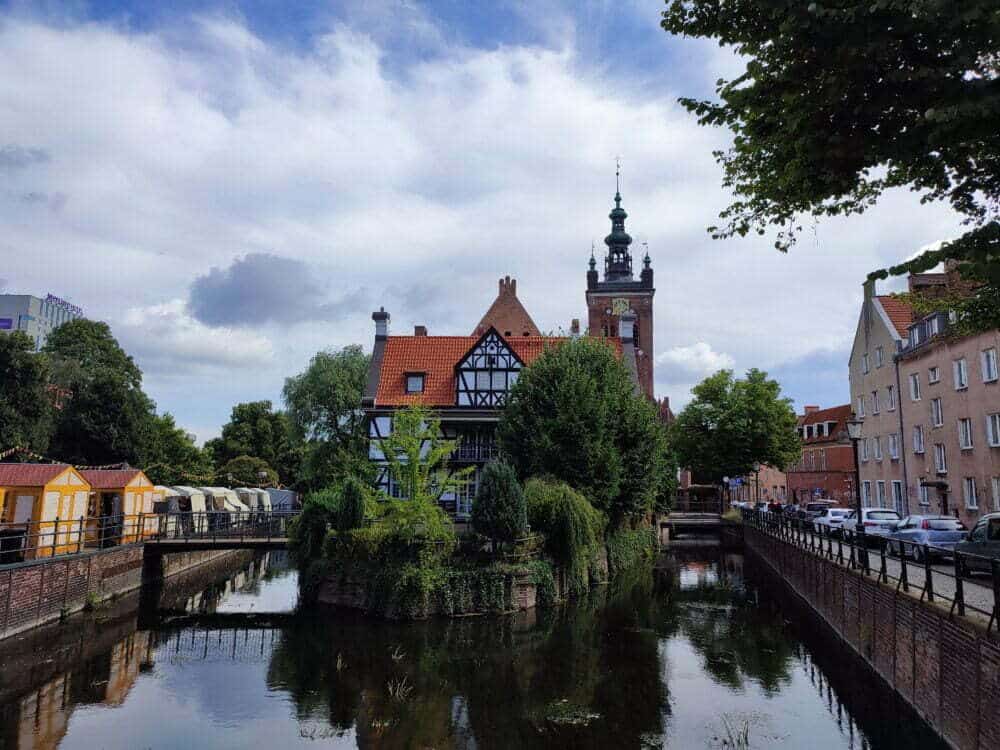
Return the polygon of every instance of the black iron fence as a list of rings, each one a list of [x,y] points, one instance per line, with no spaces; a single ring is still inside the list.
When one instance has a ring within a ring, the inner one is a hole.
[[[273,539],[287,537],[289,523],[300,511],[224,511],[176,512],[88,517],[0,524],[0,566],[38,561],[69,554],[78,554],[88,550],[130,545],[161,539],[193,539],[260,538]]]
[[[883,536],[870,534],[846,536],[841,530],[824,527],[812,528],[798,520],[780,514],[741,508],[744,524],[812,553],[895,587],[897,591],[919,595],[920,600],[950,604],[950,614],[963,616],[974,613],[988,619],[987,631],[996,626],[1000,632],[1000,559],[895,539],[891,540],[895,555],[888,549]]]

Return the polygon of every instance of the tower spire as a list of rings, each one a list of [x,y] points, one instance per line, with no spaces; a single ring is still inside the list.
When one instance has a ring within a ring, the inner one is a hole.
[[[632,261],[629,249],[632,239],[625,231],[624,224],[627,214],[621,206],[622,198],[620,192],[620,157],[616,157],[616,192],[614,198],[615,206],[609,214],[612,224],[611,233],[603,240],[608,247],[608,252],[605,262],[605,281],[628,281],[632,279]]]

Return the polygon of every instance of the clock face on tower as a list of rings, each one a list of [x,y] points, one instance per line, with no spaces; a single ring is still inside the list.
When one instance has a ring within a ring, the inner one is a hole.
[[[619,316],[629,311],[629,303],[627,299],[623,298],[617,298],[612,300],[612,313]]]

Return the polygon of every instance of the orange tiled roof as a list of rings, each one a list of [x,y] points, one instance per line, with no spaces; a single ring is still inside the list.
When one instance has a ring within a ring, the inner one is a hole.
[[[138,469],[126,469],[124,470],[81,470],[80,473],[92,487],[94,489],[112,489],[126,487],[141,471]]]
[[[377,406],[398,406],[419,403],[429,406],[454,406],[456,401],[454,368],[482,337],[474,336],[389,336],[386,341],[376,398]],[[528,336],[514,336],[504,339],[525,365],[531,364],[548,346],[558,345],[567,339],[563,337]],[[425,373],[424,392],[419,394],[406,394],[405,389],[405,377],[407,373]],[[619,357],[621,353],[621,341],[617,339],[610,339]]]
[[[46,464],[30,463],[18,464],[9,463],[0,465],[0,486],[13,486],[34,487],[43,486],[69,468],[69,464]]]
[[[891,296],[877,296],[874,298],[879,301],[896,330],[898,336],[905,338],[907,334],[907,329],[914,321],[914,316],[913,309],[908,305],[896,298]]]
[[[827,422],[836,422],[837,426],[833,435],[826,435],[802,440],[806,443],[825,442],[839,440],[838,433],[846,427],[846,423],[850,418],[852,411],[851,405],[847,404],[819,410],[805,415],[800,418],[799,426],[804,426]]]

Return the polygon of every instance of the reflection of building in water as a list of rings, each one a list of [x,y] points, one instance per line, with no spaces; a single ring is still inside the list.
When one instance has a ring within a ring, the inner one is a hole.
[[[45,750],[57,748],[67,730],[70,716],[75,706],[91,704],[121,705],[138,677],[140,667],[149,656],[150,635],[148,631],[137,631],[115,644],[110,650],[84,662],[68,673],[60,674],[42,686],[0,710],[0,747],[4,750]]]
[[[228,595],[234,592],[255,593],[259,590],[259,584],[266,576],[270,567],[271,553],[265,552],[252,560],[247,567],[241,569],[227,578],[216,582],[194,595],[188,598],[184,606],[185,612],[200,614],[214,614],[222,600]]]

